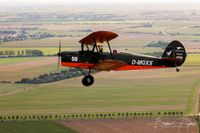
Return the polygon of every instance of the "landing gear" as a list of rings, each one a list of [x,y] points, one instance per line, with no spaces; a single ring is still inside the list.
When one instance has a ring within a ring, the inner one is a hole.
[[[180,69],[176,67],[176,72],[179,72],[180,70]]]
[[[91,74],[90,76],[91,70],[89,69],[88,73],[87,71],[87,76],[86,73],[82,70],[84,69],[79,69],[82,74],[85,75],[82,80],[82,84],[85,86],[87,86],[87,87],[92,85],[94,82],[94,78]]]
[[[86,86],[91,86],[94,82],[94,80],[93,76],[92,76],[88,74],[88,76],[87,74],[84,78],[83,76],[82,83],[85,87]]]
[[[180,70],[177,66],[176,62],[175,61],[176,72],[179,72]]]

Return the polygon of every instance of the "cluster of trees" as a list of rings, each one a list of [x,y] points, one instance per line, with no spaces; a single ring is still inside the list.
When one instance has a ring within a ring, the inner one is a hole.
[[[0,51],[0,57],[20,57],[35,56],[43,56],[43,54],[44,56],[43,51],[39,50],[32,50],[26,49],[28,50],[20,50],[16,51],[14,50],[10,50]]]
[[[157,41],[153,41],[145,46],[148,47],[155,47],[165,49],[166,47],[169,43],[170,42],[159,41],[161,40]]]
[[[2,30],[1,28],[0,33],[1,34],[16,34],[17,32],[18,31],[8,30]]]
[[[46,74],[46,73],[37,77],[31,78],[24,78],[19,81],[14,82],[17,83],[32,84],[36,84],[47,83],[54,82],[62,80],[71,78],[83,75],[81,71],[85,72],[88,70],[84,70],[84,69],[80,71],[79,69],[75,68],[73,69],[65,70],[58,72]]]
[[[163,53],[164,52],[155,52],[151,53],[145,53],[145,55],[149,55],[157,57],[161,57]]]
[[[45,32],[44,33],[38,32],[40,33],[37,33],[29,35],[30,38],[33,39],[41,39],[46,38],[55,37],[56,35]]]
[[[21,116],[17,115],[7,116],[0,116],[0,121],[12,121],[29,120],[53,120],[70,119],[106,119],[123,118],[130,118],[143,117],[147,117],[164,116],[182,116],[183,114],[183,112],[175,111],[170,111],[168,112],[128,112],[110,113],[95,113],[89,114],[91,113],[85,114],[72,114],[54,115],[48,114],[50,115],[35,115]]]

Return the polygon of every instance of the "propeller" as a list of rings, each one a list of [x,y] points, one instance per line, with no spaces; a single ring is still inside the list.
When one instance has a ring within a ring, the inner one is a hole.
[[[60,39],[59,47],[58,58],[57,70],[58,72],[60,67],[60,63],[61,59],[60,61],[61,54],[60,51],[61,53],[61,41]]]

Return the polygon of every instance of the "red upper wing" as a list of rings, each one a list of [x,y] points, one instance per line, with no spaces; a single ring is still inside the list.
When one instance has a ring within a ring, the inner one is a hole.
[[[94,32],[84,38],[79,41],[80,43],[88,45],[94,45],[96,43],[101,43],[112,40],[113,39],[117,37],[118,35],[115,33],[108,31],[96,31],[98,32]]]

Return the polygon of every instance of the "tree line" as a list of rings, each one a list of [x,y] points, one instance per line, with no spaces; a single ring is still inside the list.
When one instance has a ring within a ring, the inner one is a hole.
[[[26,49],[28,50],[20,50],[14,51],[16,50],[10,50],[0,51],[0,57],[20,57],[35,56],[43,56],[43,54],[44,56],[43,51],[39,50],[32,50]]]
[[[123,119],[128,118],[138,118],[142,117],[143,118],[147,117],[166,116],[183,116],[183,112],[181,111],[170,111],[166,112],[121,112],[115,113],[117,112],[109,113],[93,113],[75,114],[64,114],[58,115],[58,114],[40,115],[23,115],[25,116],[16,115],[0,116],[0,120],[1,122],[6,121],[18,121],[42,120],[56,120],[73,119],[115,119],[119,118]]]
[[[36,84],[49,83],[63,80],[68,79],[75,77],[81,76],[84,74],[82,73],[87,73],[87,70],[85,69],[79,70],[81,69],[75,68],[71,68],[73,69],[65,70],[64,70],[57,72],[46,73],[33,78],[23,78],[19,81],[14,82],[16,83],[27,84]],[[93,70],[92,73],[94,73]]]

